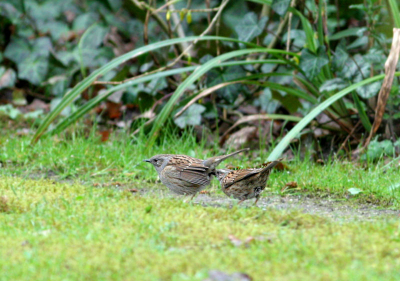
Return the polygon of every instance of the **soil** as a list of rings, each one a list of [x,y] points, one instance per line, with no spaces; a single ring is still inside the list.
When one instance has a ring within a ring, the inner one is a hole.
[[[272,196],[264,197],[259,200],[256,207],[266,210],[271,209],[286,211],[296,210],[315,215],[326,217],[331,219],[344,221],[351,220],[371,220],[384,217],[389,218],[398,218],[400,215],[400,210],[390,209],[385,209],[372,204],[360,204],[350,200],[342,200],[327,198],[312,198],[302,195],[295,195],[284,197],[274,195]],[[229,206],[236,204],[236,200],[222,197],[216,197],[205,194],[200,194],[193,200],[194,203],[211,206]],[[254,199],[243,202],[240,206],[247,207],[251,207],[254,203]]]

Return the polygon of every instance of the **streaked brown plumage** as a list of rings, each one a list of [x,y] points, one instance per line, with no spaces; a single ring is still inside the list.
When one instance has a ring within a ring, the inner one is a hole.
[[[152,164],[155,168],[159,175],[161,182],[167,186],[172,191],[178,194],[185,195],[194,195],[204,189],[210,182],[212,175],[215,175],[215,168],[224,160],[230,157],[248,149],[243,149],[227,155],[221,156],[217,156],[204,160],[199,159],[184,155],[162,154],[154,156],[152,158],[143,160]]]
[[[216,171],[216,175],[221,185],[222,190],[227,196],[235,198],[240,200],[239,204],[245,200],[253,198],[256,198],[255,205],[260,197],[260,195],[265,188],[269,175],[273,167],[275,167],[281,161],[279,160],[269,163],[265,168],[253,169],[248,169],[236,170],[222,169]]]

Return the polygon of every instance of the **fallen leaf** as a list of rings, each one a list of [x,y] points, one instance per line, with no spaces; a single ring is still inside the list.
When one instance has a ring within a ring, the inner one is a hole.
[[[210,194],[210,191],[206,190],[203,190],[198,193],[202,194]]]
[[[115,119],[120,118],[122,114],[121,112],[121,108],[122,104],[120,103],[116,103],[109,101],[107,101],[107,105],[108,117],[111,119]]]
[[[101,136],[101,141],[104,142],[105,142],[109,139],[110,131],[100,131],[99,133]]]
[[[285,184],[285,185],[281,190],[281,192],[284,192],[289,189],[294,189],[298,187],[298,186],[297,182],[292,181],[294,182],[289,182]]]
[[[257,127],[252,126],[248,126],[243,128],[229,136],[224,145],[225,148],[233,148],[237,150],[238,149],[244,145],[255,139],[257,131]]]
[[[130,188],[132,189],[128,189],[129,192],[134,193],[138,192],[138,190],[134,188]]]
[[[243,243],[242,241],[233,235],[228,235],[228,238],[234,246],[238,247],[242,245]]]
[[[348,189],[348,192],[352,195],[356,195],[363,192],[361,189],[357,188],[352,188]]]

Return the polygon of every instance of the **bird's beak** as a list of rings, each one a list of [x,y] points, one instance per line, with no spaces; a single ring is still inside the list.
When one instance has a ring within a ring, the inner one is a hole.
[[[149,159],[145,159],[142,161],[146,162],[151,163],[151,160]]]

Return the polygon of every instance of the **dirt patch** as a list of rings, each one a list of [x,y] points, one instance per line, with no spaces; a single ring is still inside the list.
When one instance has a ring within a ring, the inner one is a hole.
[[[271,208],[277,210],[297,210],[311,214],[330,218],[336,220],[352,220],[356,219],[365,220],[370,220],[385,217],[396,217],[400,216],[400,210],[388,209],[384,209],[378,206],[371,204],[358,204],[350,200],[342,200],[327,198],[308,198],[307,196],[299,195],[284,197],[274,195],[272,196],[261,198],[258,202],[257,207],[266,210],[266,211]],[[206,194],[200,194],[194,199],[194,203],[201,204],[205,206],[231,206],[238,203],[237,201],[229,198],[211,196]],[[242,207],[252,207],[254,203],[254,200],[248,200],[241,204]]]

